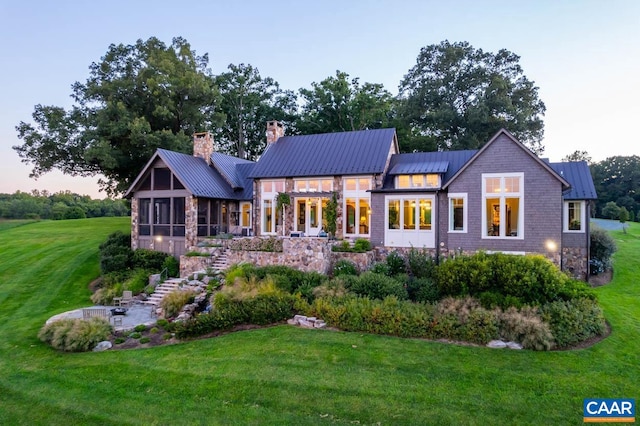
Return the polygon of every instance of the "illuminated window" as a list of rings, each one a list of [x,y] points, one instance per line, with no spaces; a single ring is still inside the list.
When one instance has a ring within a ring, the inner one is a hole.
[[[488,174],[483,174],[483,192],[484,208],[482,212],[483,232],[483,237],[512,238],[523,238],[523,222],[524,214],[522,206],[524,193],[523,188],[523,173],[513,173],[504,175]]]

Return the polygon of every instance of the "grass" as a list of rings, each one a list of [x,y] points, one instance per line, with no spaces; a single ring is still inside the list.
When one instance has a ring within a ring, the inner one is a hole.
[[[111,231],[129,229],[127,218],[104,218],[36,223],[0,231],[0,424],[145,424],[379,424],[582,424],[582,399],[587,398],[640,397],[640,291],[635,278],[640,268],[640,225],[632,223],[626,234],[613,232],[619,246],[613,283],[596,289],[613,330],[611,336],[588,349],[552,352],[510,351],[362,334],[300,329],[284,326],[240,332],[211,339],[149,349],[75,354],[60,354],[38,341],[36,335],[46,319],[54,314],[89,304],[88,283],[99,274],[97,247]]]

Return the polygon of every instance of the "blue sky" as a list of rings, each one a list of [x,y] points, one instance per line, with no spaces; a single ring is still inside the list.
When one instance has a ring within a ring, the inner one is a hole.
[[[285,89],[297,90],[334,74],[339,69],[365,82],[381,83],[394,95],[403,76],[415,63],[420,48],[443,40],[468,42],[475,47],[494,52],[504,47],[520,56],[525,75],[539,87],[539,96],[546,103],[544,155],[555,161],[576,150],[586,150],[596,162],[615,155],[640,155],[635,124],[640,117],[640,2],[636,1],[418,1],[249,1],[111,1],[107,2],[67,1],[0,0],[0,90],[0,193],[46,189],[50,191],[68,190],[101,199],[95,179],[71,178],[55,172],[36,180],[28,178],[31,167],[23,164],[11,146],[21,144],[14,127],[21,121],[30,121],[35,104],[70,107],[71,83],[87,80],[89,65],[104,56],[110,44],[133,44],[137,40],[154,36],[169,44],[174,36],[183,36],[199,54],[208,53],[213,73],[220,73],[231,63],[248,63],[258,68],[262,76],[272,77]]]

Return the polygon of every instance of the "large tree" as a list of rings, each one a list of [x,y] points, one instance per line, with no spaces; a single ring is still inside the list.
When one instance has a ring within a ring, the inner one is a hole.
[[[629,211],[636,213],[640,211],[640,173],[640,156],[618,156],[610,157],[604,160],[591,165],[591,171],[598,198],[596,205],[598,213],[604,214],[603,210],[606,204],[610,202],[617,204],[620,207],[624,207]]]
[[[213,111],[219,96],[209,69],[207,54],[199,57],[184,38],[174,38],[171,45],[167,46],[155,37],[145,41],[139,40],[133,45],[111,45],[99,62],[90,64],[90,76],[84,84],[77,82],[72,85],[74,104],[69,110],[55,106],[36,105],[33,115],[33,124],[22,122],[16,127],[19,137],[24,141],[23,145],[14,147],[24,163],[33,164],[32,177],[36,177],[57,168],[67,174],[79,176],[100,176],[99,185],[111,195],[123,193],[158,147],[184,152],[191,152],[191,136],[194,132],[210,129],[221,118]]]
[[[302,102],[300,118],[296,126],[301,133],[308,134],[383,128],[390,125],[393,98],[390,93],[384,89],[383,84],[367,83],[360,83],[358,78],[350,79],[348,74],[337,70],[335,77],[331,76],[323,80],[319,83],[313,82],[310,89],[301,88],[299,91]]]
[[[232,155],[248,159],[255,159],[262,153],[266,144],[265,132],[267,120],[279,120],[288,125],[288,133],[296,132],[292,125],[297,111],[296,96],[292,91],[281,90],[278,84],[271,77],[261,78],[258,69],[248,65],[242,64],[236,65],[232,64],[227,67],[229,71],[216,76],[215,81],[220,91],[221,96],[220,111],[225,114],[226,118],[217,129],[215,133],[215,140],[222,150]]]
[[[481,147],[501,128],[505,128],[537,154],[542,153],[543,121],[545,106],[538,96],[538,88],[524,74],[519,62],[520,57],[502,48],[496,54],[472,47],[469,43],[444,41],[439,44],[427,46],[421,49],[416,65],[407,72],[399,87],[400,117],[411,130],[410,134],[422,137],[426,145],[425,150],[435,145],[439,150],[474,149]]]

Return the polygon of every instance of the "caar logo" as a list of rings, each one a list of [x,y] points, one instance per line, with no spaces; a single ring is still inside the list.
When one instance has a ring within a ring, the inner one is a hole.
[[[583,406],[583,410],[584,422],[635,422],[635,399],[631,398],[625,398],[621,399],[584,399]]]

